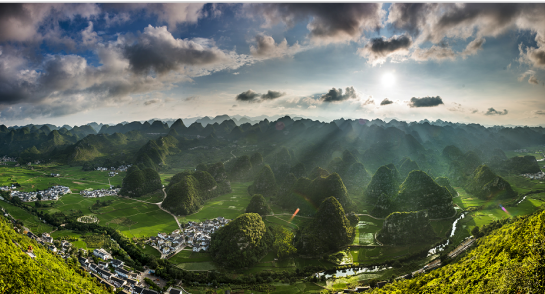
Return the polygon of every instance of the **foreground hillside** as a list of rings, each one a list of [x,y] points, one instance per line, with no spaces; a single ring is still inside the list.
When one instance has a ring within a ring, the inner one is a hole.
[[[414,278],[389,284],[380,289],[376,289],[371,293],[545,293],[545,211],[541,210],[533,215],[522,217],[508,225],[503,226],[489,235],[478,240],[478,247],[473,250],[459,261]]]
[[[0,217],[0,293],[110,293],[101,285],[97,284],[94,278],[82,276],[82,271],[76,266],[77,261],[68,260],[68,264],[59,257],[57,257],[43,248],[26,236],[17,233],[6,223],[5,219]],[[33,259],[25,253],[28,249],[31,246],[36,257]]]

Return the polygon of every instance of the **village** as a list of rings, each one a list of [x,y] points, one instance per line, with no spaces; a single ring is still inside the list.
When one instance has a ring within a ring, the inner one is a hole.
[[[31,192],[11,191],[11,197],[18,197],[22,201],[27,202],[34,201],[59,200],[60,196],[71,193],[70,187],[56,185],[47,189],[43,191]]]
[[[84,190],[80,191],[80,195],[84,197],[91,198],[95,198],[109,196],[117,196],[119,191],[121,190],[120,188],[117,188],[113,189],[109,189],[89,190]]]
[[[221,217],[216,218],[199,223],[189,221],[183,232],[176,230],[169,235],[165,233],[158,233],[158,237],[152,237],[148,240],[148,244],[162,253],[162,258],[175,254],[187,246],[192,248],[193,252],[207,251],[210,244],[210,235],[218,229],[226,225],[231,220]]]
[[[147,289],[145,284],[141,283],[144,274],[140,272],[132,272],[129,267],[125,266],[123,261],[115,259],[105,250],[101,248],[94,249],[92,256],[88,256],[87,250],[74,247],[70,242],[65,240],[59,241],[54,240],[48,233],[44,233],[40,236],[35,234],[23,227],[22,229],[15,228],[16,231],[36,241],[37,244],[57,255],[65,260],[72,257],[77,257],[82,269],[89,272],[103,284],[112,288],[121,291],[115,293],[136,294],[158,294],[153,290]],[[12,222],[16,221],[4,208],[0,208],[2,215]],[[23,250],[30,258],[35,259],[34,248],[30,247]],[[183,293],[179,290],[171,288],[169,293]],[[13,243],[18,246],[17,242]]]
[[[520,175],[529,179],[538,180],[545,180],[545,173],[542,171],[541,171],[537,173],[530,173],[522,174]]]

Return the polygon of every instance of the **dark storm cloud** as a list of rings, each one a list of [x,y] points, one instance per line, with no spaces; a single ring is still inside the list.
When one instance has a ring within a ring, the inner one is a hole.
[[[381,27],[381,20],[382,12],[380,3],[261,3],[259,4],[250,4],[246,5],[249,16],[253,17],[257,15],[264,17],[267,25],[273,25],[281,22],[285,23],[288,27],[292,27],[298,22],[311,20],[307,27],[310,31],[309,35],[312,40],[328,43],[333,42],[342,42],[358,39],[364,30],[375,30]]]
[[[251,90],[246,91],[241,93],[236,96],[236,100],[241,101],[252,102],[256,102],[257,98],[261,95],[257,93],[250,89]]]
[[[380,105],[382,106],[391,104],[395,103],[387,98],[386,98],[382,101],[381,101]]]
[[[152,27],[150,24],[138,37],[135,43],[127,45],[123,48],[123,54],[129,60],[131,70],[136,73],[142,74],[146,74],[152,71],[160,74],[164,74],[170,71],[179,69],[182,65],[204,65],[216,63],[226,59],[225,54],[216,47],[208,48],[194,41],[185,39],[175,39],[166,29],[166,27]]]
[[[508,112],[505,108],[503,112],[502,111],[498,111],[493,108],[489,108],[485,114],[486,115],[507,115],[508,113]]]
[[[389,39],[382,38],[373,38],[369,45],[369,50],[372,52],[383,56],[400,49],[407,49],[412,43],[411,38],[405,35],[400,36],[395,36]]]
[[[365,47],[358,50],[361,55],[368,58],[369,62],[375,64],[384,62],[388,56],[402,52],[403,53],[407,53],[412,43],[412,41],[410,37],[406,35],[402,35],[400,36],[393,36],[388,39],[382,37],[378,38],[373,38]]]
[[[287,94],[282,92],[276,91],[267,90],[269,91],[265,94],[261,95],[261,99],[266,100],[272,100],[283,96]]]
[[[324,102],[337,102],[346,100],[351,99],[355,99],[357,98],[357,94],[354,88],[352,86],[350,87],[346,87],[345,91],[345,95],[340,87],[337,89],[333,88],[327,93],[323,95],[322,95],[320,99]]]
[[[409,106],[413,108],[422,107],[434,107],[439,105],[444,104],[440,96],[435,96],[437,97],[426,97],[418,98],[414,97],[410,99],[410,101]]]
[[[265,94],[260,94],[250,89],[250,90],[241,93],[236,96],[236,100],[240,101],[253,102],[262,102],[268,100],[273,100],[283,96],[287,94],[283,92],[268,90],[269,91]]]

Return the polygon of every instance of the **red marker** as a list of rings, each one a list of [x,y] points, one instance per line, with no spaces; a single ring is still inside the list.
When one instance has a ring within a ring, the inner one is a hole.
[[[300,210],[298,207],[290,219],[290,223],[291,221],[296,215],[299,211]]]

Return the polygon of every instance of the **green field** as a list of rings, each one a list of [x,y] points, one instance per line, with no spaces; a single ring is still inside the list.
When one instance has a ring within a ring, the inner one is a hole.
[[[17,190],[24,191],[44,190],[52,186],[56,185],[69,186],[74,193],[79,193],[79,191],[90,188],[95,189],[105,189],[109,188],[109,183],[114,186],[121,185],[125,172],[120,173],[114,177],[109,178],[107,172],[93,171],[82,171],[80,167],[61,166],[55,164],[39,165],[32,166],[32,171],[28,167],[0,166],[0,186],[7,185],[16,182],[22,186]],[[61,177],[50,177],[50,173],[59,173]]]
[[[54,230],[52,226],[43,223],[38,217],[33,215],[27,211],[21,208],[12,205],[6,202],[0,202],[0,207],[3,207],[14,219],[22,221],[24,226],[31,230],[34,234],[41,234],[45,232],[50,232]]]
[[[157,203],[162,202],[164,198],[164,194],[162,190],[158,190],[158,191],[153,192],[142,196],[135,199],[137,199],[143,201],[145,201],[151,203]]]
[[[246,190],[251,183],[250,182],[244,183],[235,183],[231,182],[232,192],[209,200],[205,203],[199,212],[191,215],[178,217],[180,222],[187,223],[188,221],[201,222],[208,219],[212,219],[221,216],[228,219],[233,219],[244,213],[246,208],[249,203],[251,198]]]
[[[146,247],[142,249],[145,254],[151,255],[157,258],[159,258],[161,257],[161,253],[156,249],[151,246],[147,245],[144,246]]]

